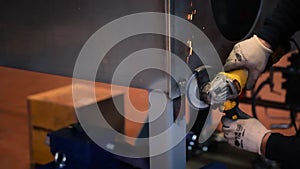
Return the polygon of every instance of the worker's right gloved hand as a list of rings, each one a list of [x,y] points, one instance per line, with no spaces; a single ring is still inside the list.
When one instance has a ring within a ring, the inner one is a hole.
[[[262,154],[261,149],[261,144],[264,136],[271,131],[266,129],[258,120],[254,118],[244,119],[232,120],[226,117],[223,117],[222,120],[223,127],[222,128],[223,133],[224,131],[224,136],[227,140],[230,145],[235,147],[259,154],[260,155]]]
[[[246,89],[252,89],[258,78],[265,68],[269,57],[272,52],[272,50],[266,47],[256,35],[254,35],[254,36],[246,40],[240,42],[236,44],[235,45],[232,50],[228,57],[224,66],[224,70],[229,71],[237,69],[247,69],[249,74],[248,73],[248,77],[246,85]]]

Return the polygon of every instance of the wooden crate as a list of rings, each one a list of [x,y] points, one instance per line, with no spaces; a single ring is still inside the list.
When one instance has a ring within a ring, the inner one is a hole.
[[[31,95],[27,97],[28,108],[30,120],[29,125],[30,129],[31,157],[30,155],[32,167],[33,166],[41,164],[45,164],[53,160],[53,157],[50,151],[50,148],[47,143],[47,133],[53,131],[60,129],[76,122],[78,122],[75,110],[82,110],[89,111],[91,106],[97,105],[105,118],[111,126],[120,132],[124,134],[124,119],[122,115],[124,112],[124,98],[122,90],[115,90],[111,91],[110,85],[97,85],[95,88],[96,99],[86,99],[86,94],[89,87],[84,84],[78,84],[75,86],[80,95],[82,94],[83,100],[75,106],[73,103],[72,90],[72,84],[44,92]],[[117,109],[114,105],[113,101],[117,101],[120,105]]]

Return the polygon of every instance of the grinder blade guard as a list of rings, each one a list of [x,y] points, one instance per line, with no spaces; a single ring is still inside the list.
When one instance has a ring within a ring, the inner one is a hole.
[[[209,87],[210,78],[214,78],[217,74],[220,71],[218,71],[214,68],[211,66],[201,66],[197,68],[196,68],[194,72],[188,81],[187,86],[187,99],[190,105],[190,109],[194,109],[198,112],[196,121],[191,130],[194,134],[198,136],[198,141],[199,143],[203,143],[209,139],[214,132],[218,125],[223,115],[218,109],[212,109],[209,104],[205,103],[205,98],[203,98],[203,94],[205,97],[205,93],[201,93],[205,87]]]

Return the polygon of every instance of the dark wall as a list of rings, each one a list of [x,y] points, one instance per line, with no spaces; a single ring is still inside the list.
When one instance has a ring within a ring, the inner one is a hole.
[[[18,68],[67,76],[71,76],[75,61],[82,47],[89,37],[97,30],[107,23],[122,16],[138,12],[156,11],[159,12],[164,12],[164,1],[158,0],[145,1],[135,0],[28,0],[24,1],[20,0],[0,0],[0,65],[14,67]],[[149,43],[155,46],[164,46],[163,42],[155,43]],[[138,45],[133,49],[127,51],[134,50],[140,47]],[[148,38],[153,39],[150,35]]]
[[[18,0],[0,0],[0,65],[41,72],[72,77],[74,65],[80,51],[84,44],[93,33],[106,24],[122,16],[139,12],[165,12],[166,5],[164,0],[28,0],[24,1]],[[171,13],[175,14],[183,18],[194,9],[197,9],[197,13],[191,22],[203,30],[206,35],[211,39],[219,53],[222,60],[224,60],[234,43],[239,40],[242,36],[234,37],[234,42],[227,37],[225,31],[229,32],[227,36],[237,35],[232,33],[241,30],[238,26],[241,22],[240,18],[232,21],[230,17],[226,18],[220,16],[239,16],[239,11],[246,9],[258,6],[259,0],[248,0],[253,5],[242,6],[241,10],[232,10],[232,5],[222,5],[226,2],[234,2],[225,0],[206,0],[202,1],[194,0],[187,1],[177,0],[171,0]],[[146,48],[159,48],[166,49],[166,44],[165,37],[148,34],[131,37],[125,40],[116,45],[107,55],[105,62],[101,65],[103,69],[102,79],[97,79],[100,81],[109,81],[115,67],[127,56],[135,51]],[[264,0],[261,11],[261,15],[257,27],[261,24],[264,17],[269,14],[274,5],[277,0]],[[135,86],[145,86],[153,79],[141,78],[148,77],[147,71],[146,74],[140,74],[137,78]],[[182,48],[187,44],[179,44],[174,43],[173,52],[184,58],[186,54],[187,50]],[[195,61],[191,60],[193,68],[199,65],[198,60]],[[247,33],[247,28],[243,28],[243,34]]]

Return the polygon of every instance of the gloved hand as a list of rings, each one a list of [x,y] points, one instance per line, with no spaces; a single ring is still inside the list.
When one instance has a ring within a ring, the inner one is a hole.
[[[266,43],[262,45],[261,39],[260,39],[255,35],[249,39],[240,42],[236,44],[235,45],[232,50],[228,57],[224,66],[224,71],[229,71],[237,69],[247,69],[248,71],[248,77],[246,87],[246,89],[252,89],[257,80],[260,75],[264,70],[268,61],[269,57],[272,52],[272,50],[266,47]]]
[[[224,133],[224,137],[227,139],[228,143],[232,146],[252,152],[257,153],[261,156],[261,143],[264,136],[271,131],[266,129],[257,119],[253,118],[236,120],[234,121],[226,117],[223,117],[222,120],[223,125],[222,129]]]

